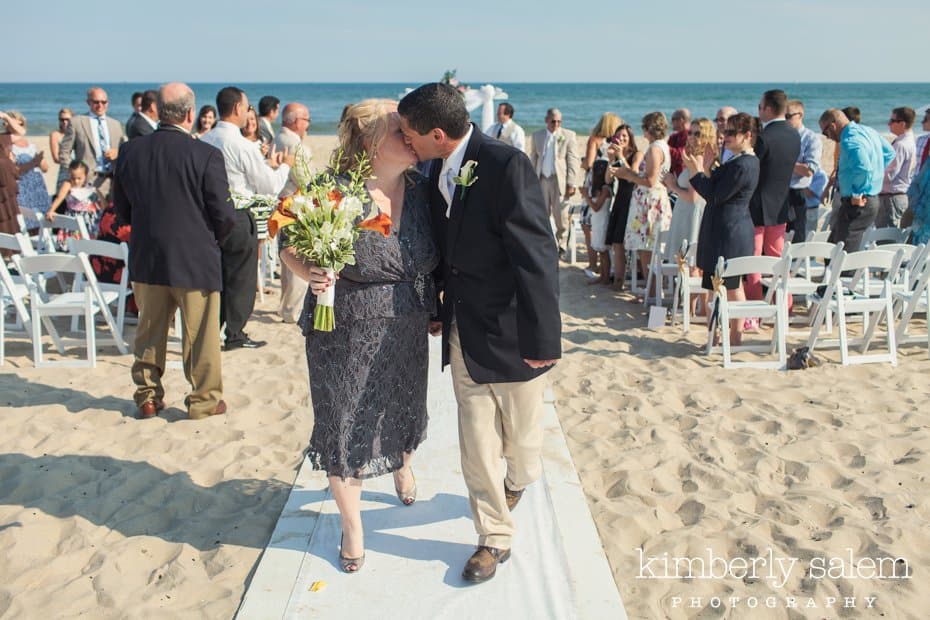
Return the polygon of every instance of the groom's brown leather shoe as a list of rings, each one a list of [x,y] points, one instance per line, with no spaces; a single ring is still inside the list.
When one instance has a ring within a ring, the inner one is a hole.
[[[139,419],[149,419],[155,417],[157,413],[165,408],[165,404],[163,400],[151,400],[151,399],[143,402],[138,409],[138,415]]]
[[[462,574],[463,580],[474,583],[480,583],[493,578],[496,572],[497,565],[506,561],[510,557],[511,549],[500,549],[484,546],[479,546],[477,550],[467,561]]]
[[[506,503],[510,511],[513,511],[516,506],[519,502],[525,490],[526,489],[522,489],[518,491],[510,490],[507,486],[504,482],[504,488]]]

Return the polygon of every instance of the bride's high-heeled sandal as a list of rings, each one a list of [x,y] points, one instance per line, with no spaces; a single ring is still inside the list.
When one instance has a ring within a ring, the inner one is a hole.
[[[339,558],[342,571],[346,573],[355,573],[361,570],[365,561],[365,556],[364,552],[359,558],[350,558],[346,557],[342,554],[342,550],[344,539],[344,533],[341,538]]]
[[[406,506],[410,506],[416,501],[417,491],[416,479],[411,467],[410,469],[411,476],[413,479],[413,486],[411,490],[407,491],[403,491],[396,486],[396,480],[395,483],[395,491],[400,502]]]

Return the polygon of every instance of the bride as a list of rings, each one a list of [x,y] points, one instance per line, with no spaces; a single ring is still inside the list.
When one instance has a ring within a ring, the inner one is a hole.
[[[342,530],[340,565],[345,572],[356,572],[364,566],[364,534],[360,508],[362,480],[392,472],[398,499],[407,506],[416,500],[416,482],[410,463],[413,452],[426,437],[427,418],[428,321],[435,307],[435,289],[431,274],[439,259],[431,234],[426,179],[413,170],[418,158],[404,141],[394,100],[370,99],[347,107],[339,127],[340,157],[333,172],[346,173],[356,165],[358,154],[367,154],[373,170],[366,184],[369,201],[392,220],[391,234],[362,230],[355,244],[356,264],[345,267],[333,282],[323,270],[299,257],[291,247],[282,250],[282,260],[300,277],[309,282],[312,295],[307,295],[299,323],[305,336],[314,423],[308,455],[315,469],[325,470],[341,516]],[[335,285],[336,328],[330,332],[313,331],[314,296]]]

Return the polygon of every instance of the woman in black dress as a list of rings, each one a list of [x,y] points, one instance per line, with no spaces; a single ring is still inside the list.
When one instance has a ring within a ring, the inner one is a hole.
[[[690,184],[706,201],[700,228],[698,243],[697,266],[703,270],[703,288],[713,290],[713,274],[719,257],[730,258],[754,255],[754,228],[749,209],[749,201],[757,186],[759,174],[759,162],[752,149],[754,137],[753,118],[744,112],[728,118],[724,141],[725,147],[735,155],[716,170],[709,171],[715,157],[715,151],[708,145],[704,155],[683,154],[683,159],[690,175]],[[739,277],[725,279],[728,300],[744,301],[745,294]],[[732,320],[731,325],[731,344],[740,345],[742,334],[742,320]]]
[[[369,201],[392,220],[392,230],[387,238],[379,232],[362,230],[355,244],[356,264],[346,266],[332,283],[323,270],[302,260],[288,247],[281,256],[294,273],[311,283],[299,323],[305,334],[314,423],[308,455],[315,468],[325,470],[342,519],[343,538],[340,561],[345,572],[357,572],[364,562],[364,537],[360,509],[362,480],[392,472],[398,497],[406,506],[413,503],[416,492],[415,479],[409,465],[412,453],[426,437],[427,417],[428,321],[433,310],[435,290],[431,274],[439,259],[430,231],[427,180],[412,169],[418,159],[404,141],[394,100],[366,100],[349,107],[339,127],[341,154],[336,173],[344,173],[356,165],[356,154],[368,153],[373,171],[366,183]],[[336,327],[331,333],[312,330],[316,296],[334,285]]]
[[[608,170],[608,178],[618,180],[608,223],[606,243],[612,247],[614,260],[614,280],[612,288],[618,291],[623,290],[626,268],[626,257],[624,245],[624,239],[629,212],[630,202],[635,184],[614,174],[617,169],[624,168],[637,170],[644,154],[638,150],[631,125],[623,124],[610,139],[607,152],[611,166]]]

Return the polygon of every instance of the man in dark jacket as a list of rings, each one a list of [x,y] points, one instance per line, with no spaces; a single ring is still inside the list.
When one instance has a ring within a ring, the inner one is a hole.
[[[131,226],[129,266],[135,299],[140,311],[131,373],[136,386],[135,401],[141,418],[152,418],[164,407],[164,374],[168,328],[178,307],[181,311],[183,324],[182,349],[184,372],[193,389],[185,401],[191,419],[200,419],[225,412],[221,371],[219,317],[222,280],[220,244],[232,230],[235,219],[222,152],[189,136],[196,111],[193,91],[185,84],[173,83],[162,86],[158,93],[159,130],[125,144],[121,149],[114,179],[114,201],[116,209]]]
[[[759,182],[750,203],[750,211],[755,228],[754,254],[780,257],[784,244],[784,236],[790,208],[788,197],[795,163],[800,153],[801,143],[799,133],[786,122],[787,94],[781,90],[771,90],[764,92],[758,106],[760,120],[763,128],[755,146],[755,152],[759,160]],[[762,289],[759,274],[751,274],[746,278],[745,291],[748,299],[762,299]]]

